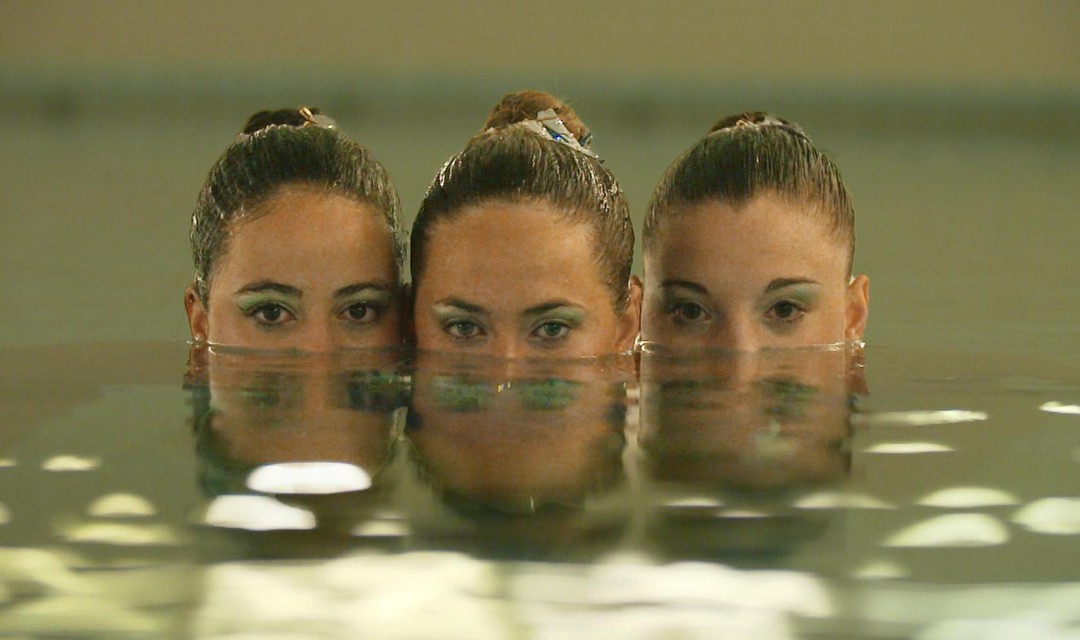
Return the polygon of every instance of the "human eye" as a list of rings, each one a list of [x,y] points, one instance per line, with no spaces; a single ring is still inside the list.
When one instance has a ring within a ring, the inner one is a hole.
[[[377,305],[369,301],[358,301],[350,304],[343,309],[339,314],[339,318],[357,324],[367,324],[376,321],[381,313],[381,308]]]
[[[545,341],[550,341],[559,340],[567,337],[570,332],[572,327],[563,321],[555,320],[541,322],[531,333],[532,336]]]
[[[461,340],[467,340],[476,338],[482,336],[484,332],[481,326],[473,320],[465,319],[455,319],[446,322],[443,326],[444,331],[453,338]]]
[[[807,311],[805,307],[796,301],[788,300],[780,300],[771,306],[766,313],[766,317],[771,320],[782,323],[789,324],[798,322],[804,318]]]
[[[273,302],[266,302],[258,304],[247,309],[244,312],[247,316],[254,319],[257,324],[268,326],[279,326],[296,319],[295,314],[285,306],[279,303]]]
[[[711,317],[704,307],[695,302],[687,301],[682,301],[678,302],[674,302],[668,305],[667,312],[676,323],[688,323],[701,322],[707,320]]]

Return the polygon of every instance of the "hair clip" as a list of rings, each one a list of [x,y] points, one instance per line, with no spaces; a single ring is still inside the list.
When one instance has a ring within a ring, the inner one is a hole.
[[[536,120],[525,120],[520,123],[537,134],[552,140],[566,145],[590,157],[599,159],[597,154],[585,146],[591,138],[591,133],[586,133],[581,141],[577,140],[573,134],[569,131],[553,109],[546,109],[538,113]]]
[[[761,127],[768,126],[779,126],[783,127],[788,125],[786,123],[772,115],[765,114],[758,119],[744,117],[739,119],[732,127],[753,126]]]
[[[763,129],[769,127],[777,127],[809,141],[808,137],[802,129],[797,125],[783,120],[775,116],[766,113],[759,112],[755,113],[747,113],[740,117],[733,123],[727,126],[711,131],[710,135],[723,132],[749,128],[758,129]]]
[[[314,113],[310,108],[305,106],[298,110],[299,115],[304,118],[305,122],[300,126],[317,126],[328,129],[336,129],[337,125],[335,120],[328,116],[320,113]]]

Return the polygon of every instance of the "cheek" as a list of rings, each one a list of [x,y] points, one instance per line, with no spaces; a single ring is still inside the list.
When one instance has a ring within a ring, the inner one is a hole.
[[[227,300],[218,298],[211,292],[209,299],[207,337],[211,343],[225,343],[234,342],[237,337],[244,335],[243,317],[239,310]]]
[[[840,293],[831,295],[822,300],[817,310],[809,314],[804,324],[803,338],[813,338],[816,343],[826,344],[843,341],[846,327],[846,311],[844,295]]]

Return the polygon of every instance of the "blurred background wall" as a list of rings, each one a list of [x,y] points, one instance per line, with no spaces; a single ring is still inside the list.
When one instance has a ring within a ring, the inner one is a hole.
[[[1016,1],[684,1],[398,2],[144,2],[129,0],[66,2],[0,1],[0,210],[4,222],[0,250],[0,348],[91,341],[187,338],[181,298],[191,272],[186,234],[191,209],[206,172],[249,114],[259,109],[308,104],[322,107],[384,162],[400,190],[408,224],[436,168],[468,139],[503,92],[524,88],[541,88],[570,100],[595,132],[595,147],[625,186],[638,226],[652,186],[667,164],[723,114],[762,108],[796,120],[836,159],[857,199],[859,242],[856,267],[872,274],[871,344],[928,344],[1057,355],[1080,352],[1080,281],[1077,142],[1080,129],[1080,4],[1070,0]]]

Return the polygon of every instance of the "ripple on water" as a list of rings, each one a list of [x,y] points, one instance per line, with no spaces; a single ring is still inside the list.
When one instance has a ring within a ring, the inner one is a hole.
[[[946,453],[954,451],[952,447],[938,443],[928,442],[901,442],[897,443],[881,443],[870,447],[864,450],[864,453],[896,455],[938,453]]]
[[[988,420],[989,416],[986,412],[954,409],[950,410],[880,412],[854,415],[850,420],[857,426],[923,426],[949,424],[983,421]]]
[[[327,494],[360,491],[370,488],[372,483],[370,475],[363,469],[355,465],[341,462],[319,462],[300,462],[280,463],[262,466],[254,470],[247,479],[247,486],[254,491],[278,494]]]
[[[1008,541],[1009,535],[1007,528],[997,519],[985,514],[963,513],[938,516],[922,521],[901,530],[888,537],[883,544],[889,547],[975,547],[1001,545]]]
[[[245,529],[258,531],[279,530],[307,530],[315,528],[316,522],[314,514],[308,510],[290,506],[270,497],[251,495],[223,495],[215,498],[207,508],[204,518],[204,524],[217,527]]]
[[[61,530],[61,535],[70,542],[79,543],[92,543],[122,546],[172,546],[180,543],[174,531],[166,525],[91,522],[71,525]]]
[[[1080,415],[1080,405],[1070,404],[1064,404],[1054,401],[1049,401],[1040,406],[1040,410],[1044,412],[1067,415]]]
[[[71,455],[59,455],[50,458],[42,463],[42,469],[51,472],[70,472],[89,471],[95,469],[100,466],[101,462],[100,458]]]
[[[795,507],[801,509],[895,509],[896,506],[869,495],[849,492],[835,492],[821,491],[804,496],[794,503]]]
[[[852,577],[863,580],[882,580],[897,579],[907,577],[910,572],[900,564],[896,562],[888,560],[872,560],[860,566],[851,573]]]
[[[1036,533],[1059,535],[1080,535],[1080,498],[1072,497],[1050,497],[1037,500],[1017,510],[1011,519],[1016,523]]]
[[[139,495],[127,493],[115,493],[100,497],[92,502],[88,508],[88,514],[93,517],[144,517],[156,515],[156,509],[150,501]]]
[[[918,501],[919,505],[954,509],[999,506],[1009,506],[1018,504],[1019,500],[1014,494],[1006,491],[987,487],[964,486],[941,489],[925,496]]]

